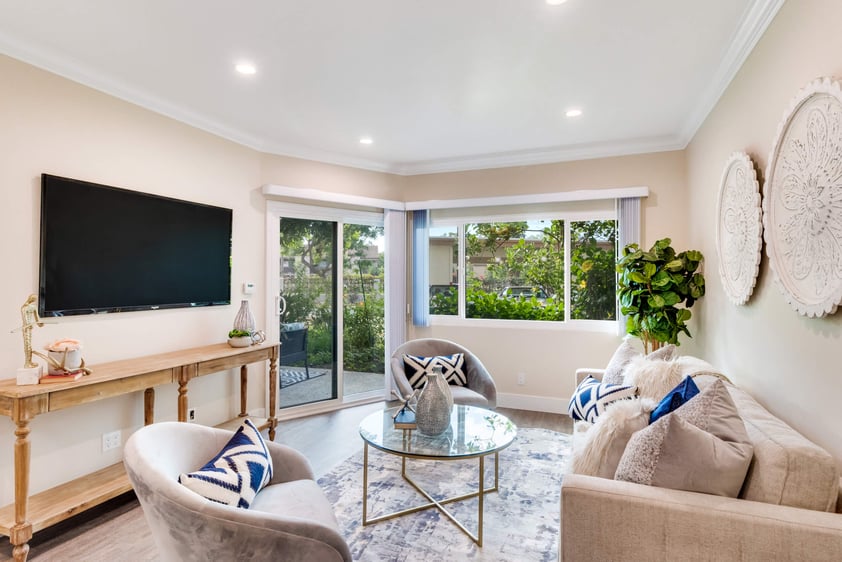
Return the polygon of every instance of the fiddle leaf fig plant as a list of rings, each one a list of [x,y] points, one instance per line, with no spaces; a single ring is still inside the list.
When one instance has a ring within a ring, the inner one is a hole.
[[[665,343],[679,345],[678,336],[682,332],[692,338],[686,324],[691,317],[690,307],[705,294],[705,278],[698,270],[704,258],[701,252],[694,249],[677,253],[671,246],[671,239],[665,238],[657,241],[648,251],[641,250],[638,244],[630,244],[625,247],[616,267],[618,274],[618,296],[621,312],[626,318],[626,331],[642,340],[647,353]]]

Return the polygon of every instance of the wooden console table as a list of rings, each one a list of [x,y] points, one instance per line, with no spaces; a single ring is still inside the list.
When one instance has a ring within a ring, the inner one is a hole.
[[[30,421],[37,415],[129,393],[144,391],[144,424],[154,422],[154,386],[178,383],[178,421],[187,421],[189,381],[194,378],[240,366],[240,412],[238,417],[219,426],[236,427],[247,414],[247,364],[268,360],[269,413],[267,418],[251,418],[260,429],[268,429],[270,440],[275,438],[279,343],[266,343],[243,348],[232,348],[225,343],[101,364],[91,367],[94,373],[75,382],[18,386],[15,379],[0,380],[0,414],[9,416],[15,424],[14,462],[15,480],[15,502],[0,509],[0,535],[10,536],[15,562],[25,562],[29,551],[28,543],[34,533],[130,490],[131,486],[121,462],[29,497],[30,466]]]

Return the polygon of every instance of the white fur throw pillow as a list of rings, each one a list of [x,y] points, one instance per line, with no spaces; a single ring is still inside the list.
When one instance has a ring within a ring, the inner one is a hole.
[[[637,386],[639,396],[659,401],[669,392],[679,384],[683,378],[681,365],[674,360],[652,359],[645,357],[637,357],[632,359],[625,371],[623,385]]]
[[[634,433],[648,425],[650,412],[655,408],[656,402],[647,398],[635,398],[613,402],[589,427],[574,427],[573,451],[570,469],[574,473],[613,479],[615,473],[628,441]]]

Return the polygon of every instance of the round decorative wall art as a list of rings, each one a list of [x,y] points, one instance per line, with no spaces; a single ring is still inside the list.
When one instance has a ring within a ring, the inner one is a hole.
[[[824,78],[812,82],[796,96],[779,127],[767,168],[763,197],[763,217],[767,252],[777,285],[793,308],[802,315],[818,317],[834,313],[842,298],[842,91],[838,82]]]
[[[751,295],[755,285],[762,253],[762,214],[759,184],[754,166],[748,154],[740,151],[731,155],[726,164],[721,181],[717,209],[716,247],[719,259],[719,271],[726,294],[735,305],[744,305]]]

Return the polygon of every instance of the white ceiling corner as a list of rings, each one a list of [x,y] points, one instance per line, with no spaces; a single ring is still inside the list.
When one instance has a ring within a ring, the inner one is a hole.
[[[488,4],[480,0],[429,0],[424,3],[396,3],[391,0],[325,1],[316,3],[258,0],[234,4],[220,0],[147,0],[141,4],[95,0],[23,2],[0,0],[0,52],[209,132],[260,151],[403,175],[524,165],[682,149],[696,133],[785,0],[571,0],[554,8],[539,0]],[[259,68],[251,83],[231,71],[236,57],[250,57]],[[585,109],[582,117],[566,121],[563,110],[575,104]],[[363,147],[357,141],[363,135],[374,137],[374,145]]]

